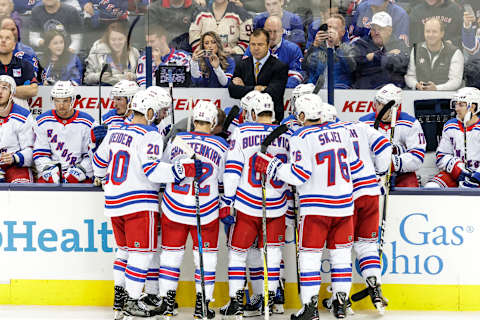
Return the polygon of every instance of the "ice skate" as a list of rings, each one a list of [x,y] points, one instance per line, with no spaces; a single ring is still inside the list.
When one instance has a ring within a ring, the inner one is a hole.
[[[313,296],[308,304],[304,304],[302,308],[295,314],[291,314],[290,320],[317,320],[319,319],[318,306],[318,296]]]
[[[206,300],[206,308],[207,314],[206,318],[203,314],[202,303],[202,295],[201,293],[197,293],[194,314],[194,319],[213,319],[215,316],[215,312],[213,309],[209,309],[209,300]]]
[[[153,316],[151,312],[148,308],[146,304],[139,300],[135,299],[128,298],[128,299],[125,304],[123,312],[124,312],[124,320],[134,320],[137,318],[149,318]]]
[[[242,320],[243,318],[243,299],[244,291],[242,290],[238,290],[235,297],[231,297],[229,302],[224,307],[220,308],[220,315],[221,313],[223,319],[229,319]]]
[[[368,289],[368,292],[370,296],[372,302],[375,307],[382,316],[385,312],[385,307],[388,306],[388,301],[385,297],[384,299],[381,288],[381,285],[377,283],[377,280],[375,276],[369,276],[371,277],[367,277],[366,281]]]
[[[113,307],[114,313],[114,320],[120,320],[124,318],[123,309],[125,305],[125,303],[128,298],[128,294],[124,288],[120,286],[115,286],[114,289],[115,290],[114,297],[114,303]]]

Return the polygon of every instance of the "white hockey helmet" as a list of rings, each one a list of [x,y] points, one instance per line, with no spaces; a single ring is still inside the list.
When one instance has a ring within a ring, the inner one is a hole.
[[[323,107],[322,114],[323,112],[322,120],[326,122],[335,122],[337,118],[337,112],[336,107],[327,103],[323,103]]]
[[[51,90],[51,97],[52,101],[56,98],[71,98],[70,106],[70,110],[73,109],[76,97],[75,90],[75,85],[70,81],[57,81]]]
[[[10,100],[14,98],[13,97],[16,91],[16,84],[15,80],[11,76],[5,75],[0,75],[0,82],[4,82],[9,84],[10,88]]]
[[[465,87],[458,90],[453,96],[451,103],[451,108],[455,110],[455,105],[459,102],[465,102],[467,105],[467,112],[465,115],[464,120],[463,118],[464,123],[469,122],[473,115],[479,114],[480,108],[480,90],[474,87]],[[475,104],[475,108],[473,108],[473,104]]]
[[[250,113],[252,108],[252,102],[254,98],[260,96],[261,92],[257,90],[253,90],[249,92],[241,99],[240,104],[241,108],[245,111],[245,118],[244,116],[245,122],[247,122],[252,121]]]
[[[171,108],[172,99],[167,91],[163,88],[156,86],[151,86],[146,89],[146,90],[154,99],[156,103],[155,107],[157,113],[160,113],[160,110],[165,109],[169,110],[170,106]]]
[[[202,121],[210,123],[212,128],[216,126],[218,112],[216,107],[212,102],[208,101],[200,100],[197,104],[193,110],[193,121]]]
[[[111,94],[112,97],[126,97],[130,101],[133,97],[140,89],[136,82],[127,80],[121,80],[118,82],[112,87]]]
[[[300,96],[313,93],[315,87],[312,83],[308,83],[306,84],[300,84],[295,87],[292,91],[290,102],[289,113],[295,113],[295,105],[296,101]]]
[[[152,95],[145,90],[141,90],[135,94],[129,107],[129,110],[135,111],[143,114],[149,125],[154,121],[157,115],[156,108],[155,106],[156,102]],[[153,110],[153,117],[151,118],[148,117],[148,110]]]
[[[385,105],[389,102],[393,100],[395,101],[394,106],[393,104],[392,108],[398,107],[397,108],[401,105],[402,99],[402,89],[398,87],[393,84],[388,84],[384,86],[378,91],[377,92],[375,96],[375,103],[379,103]]]
[[[323,103],[321,98],[317,95],[312,93],[313,94],[306,94],[299,97],[296,102],[296,116],[298,120],[300,116],[303,112],[304,118],[303,122],[310,120],[320,120],[324,121]]]
[[[276,120],[275,119],[274,103],[271,97],[268,93],[261,93],[261,94],[253,98],[251,105],[250,113],[253,111],[257,117],[263,112],[271,112],[272,114],[272,121]]]

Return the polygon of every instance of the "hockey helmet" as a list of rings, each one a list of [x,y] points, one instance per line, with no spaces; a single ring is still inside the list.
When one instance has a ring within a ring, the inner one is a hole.
[[[393,84],[388,84],[384,86],[376,93],[375,98],[375,105],[380,104],[385,105],[391,101],[394,100],[395,102],[392,108],[396,108],[400,107],[402,100],[402,89],[398,87]],[[377,109],[376,112],[378,112]]]
[[[250,113],[252,109],[252,102],[254,98],[260,96],[261,92],[257,90],[253,90],[249,92],[243,97],[242,98],[240,102],[241,107],[245,112],[244,120],[247,122],[252,121]]]
[[[152,95],[145,90],[141,90],[135,94],[130,105],[129,110],[135,111],[143,114],[149,125],[154,121],[157,115],[156,108],[155,109],[156,102]],[[153,112],[153,117],[149,119],[148,112],[151,109]]]
[[[210,123],[212,128],[216,126],[217,120],[217,114],[218,112],[216,107],[212,102],[203,100],[198,102],[198,103],[193,110],[193,121],[202,121]]]
[[[323,107],[322,114],[323,112],[322,120],[326,122],[335,122],[337,119],[337,112],[336,107],[327,103],[323,103]]]
[[[316,120],[320,119],[324,121],[323,103],[321,98],[317,95],[312,93],[313,94],[306,94],[299,97],[296,102],[296,116],[299,121],[299,117],[303,112],[304,118],[303,122],[310,120]]]
[[[151,86],[146,89],[146,90],[154,99],[156,103],[155,106],[157,114],[159,114],[161,109],[165,109],[169,110],[170,106],[171,108],[172,99],[167,91],[163,88],[156,86]]]
[[[292,91],[291,97],[290,100],[290,104],[289,113],[295,113],[295,105],[296,101],[300,96],[313,93],[315,87],[312,83],[308,83],[306,84],[300,84],[295,87]]]
[[[261,93],[261,94],[253,98],[251,105],[251,109],[250,112],[254,111],[256,116],[257,116],[263,112],[271,112],[272,114],[272,121],[274,121],[275,117],[274,105],[273,101],[271,97],[268,93]]]
[[[465,124],[467,122],[473,117],[471,116],[478,114],[480,110],[480,90],[476,88],[472,87],[465,87],[458,90],[454,95],[451,101],[451,109],[455,109],[456,104],[459,102],[465,102],[467,105],[467,112],[465,116],[463,120]],[[473,104],[475,104],[475,108],[473,108]]]
[[[51,91],[51,95],[52,101],[56,98],[70,98],[70,110],[73,109],[74,104],[76,96],[75,91],[75,85],[70,81],[57,81],[54,85]]]

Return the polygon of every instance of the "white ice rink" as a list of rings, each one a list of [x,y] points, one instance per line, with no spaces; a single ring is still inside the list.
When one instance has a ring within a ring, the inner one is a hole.
[[[0,306],[0,320],[18,319],[27,320],[47,319],[78,320],[110,320],[114,318],[110,308],[102,307],[65,307],[61,306],[57,307],[48,306]],[[480,312],[436,312],[414,311],[387,311],[383,317],[378,315],[372,311],[359,311],[353,316],[349,316],[348,319],[363,320],[402,320],[406,319],[425,320],[480,320]],[[173,319],[175,320],[193,320],[192,313],[193,309],[180,309],[180,314]],[[290,314],[295,310],[289,310],[285,315],[275,315],[270,319],[277,320],[290,319]],[[320,320],[326,319],[331,320],[335,319],[331,314],[321,310],[320,315]],[[258,320],[262,320],[264,317],[255,317],[246,319]],[[218,314],[218,310],[215,310],[217,314],[216,319],[221,319]]]

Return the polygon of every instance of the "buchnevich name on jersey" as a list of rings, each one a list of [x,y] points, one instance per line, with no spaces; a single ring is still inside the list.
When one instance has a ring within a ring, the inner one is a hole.
[[[338,132],[330,131],[326,131],[328,132],[320,133],[318,137],[321,145],[323,145],[327,143],[331,143],[333,142],[338,143],[342,143],[342,141],[339,133]]]
[[[114,134],[113,132],[109,140],[109,143],[117,143],[125,145],[129,147],[132,141],[133,137],[124,133],[116,132]]]
[[[243,148],[247,148],[248,147],[261,145],[261,144],[268,135],[269,134],[260,134],[262,135],[248,136],[243,138],[242,140]],[[282,136],[272,141],[271,146],[283,148],[289,150],[289,140],[285,137]]]

